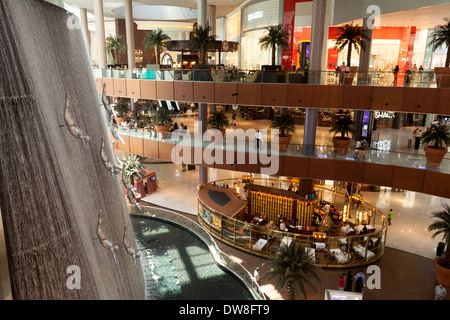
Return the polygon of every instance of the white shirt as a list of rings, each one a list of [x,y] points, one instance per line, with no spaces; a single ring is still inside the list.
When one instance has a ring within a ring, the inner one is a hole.
[[[324,213],[327,214],[328,214],[330,209],[330,205],[328,204],[327,203],[324,207]]]
[[[284,223],[283,221],[280,225],[280,230],[283,231],[288,231],[288,230],[285,224]]]
[[[257,282],[258,282],[260,278],[258,270],[255,270],[254,273],[254,277]]]

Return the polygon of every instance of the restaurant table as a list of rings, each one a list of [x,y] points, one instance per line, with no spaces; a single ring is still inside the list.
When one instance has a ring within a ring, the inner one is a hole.
[[[265,239],[259,239],[255,244],[253,247],[254,252],[255,251],[259,251],[260,252],[264,247],[267,243],[267,240]]]

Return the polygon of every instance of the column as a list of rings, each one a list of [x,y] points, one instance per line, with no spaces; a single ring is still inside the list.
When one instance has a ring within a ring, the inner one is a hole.
[[[198,106],[198,119],[200,122],[197,130],[198,130],[202,137],[207,128],[207,104],[205,103],[199,103]],[[199,165],[199,183],[202,184],[206,184],[208,181],[208,167]]]
[[[217,35],[216,24],[216,6],[214,5],[208,5],[208,17],[209,25],[211,28],[211,32],[210,34],[215,36]],[[214,58],[212,62],[214,64],[218,64],[217,52],[212,52],[212,57]]]
[[[95,35],[97,47],[97,57],[99,69],[106,68],[107,64],[107,57],[105,49],[106,45],[105,36],[104,17],[103,6],[103,0],[94,0],[94,7],[95,31]]]
[[[198,18],[197,23],[198,27],[203,26],[201,27],[206,28],[207,22],[207,0],[197,0],[197,14]]]
[[[395,112],[394,116],[393,127],[395,129],[400,129],[402,126],[402,113],[398,112]]]
[[[88,27],[87,10],[88,9],[82,8],[80,10],[80,14],[81,26],[83,35],[88,53],[89,57],[91,56],[90,45],[90,35]]]
[[[124,0],[125,4],[125,19],[126,33],[127,49],[128,65],[128,69],[134,69],[135,67],[135,45],[134,28],[133,13],[132,4],[132,0]]]
[[[360,56],[358,78],[358,85],[370,85],[370,78],[368,75],[370,63],[371,53],[372,40],[365,42],[365,49],[361,48],[360,51]],[[373,36],[373,28],[368,28],[367,23],[369,18],[363,18],[363,29],[366,33],[371,40]]]

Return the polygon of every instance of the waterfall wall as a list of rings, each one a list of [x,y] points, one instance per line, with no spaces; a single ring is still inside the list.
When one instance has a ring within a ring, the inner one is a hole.
[[[2,213],[13,299],[141,299],[145,297],[144,280],[139,260],[136,265],[123,246],[122,239],[125,225],[131,245],[135,247],[133,232],[118,176],[114,180],[110,172],[103,165],[100,155],[102,136],[108,142],[110,138],[105,125],[103,112],[81,31],[67,21],[72,15],[61,8],[40,0],[1,0],[0,5],[0,203]],[[77,126],[90,137],[90,142],[83,146],[82,141],[70,134],[63,118],[67,92],[69,96],[71,117]],[[120,250],[115,253],[116,261],[111,251],[101,245],[97,235],[97,225],[100,209],[103,213],[102,230]],[[67,273],[67,268],[73,265],[79,267],[80,289],[69,289],[66,282],[73,273]],[[106,152],[112,160],[113,151],[110,144],[106,143]]]

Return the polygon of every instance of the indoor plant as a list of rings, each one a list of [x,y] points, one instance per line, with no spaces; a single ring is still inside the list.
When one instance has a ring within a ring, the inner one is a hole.
[[[124,52],[128,49],[126,44],[122,42],[123,38],[123,36],[119,35],[114,36],[110,34],[106,39],[106,48],[105,48],[108,53],[111,53],[113,59],[112,64],[114,65],[118,63],[118,59],[117,55],[118,51],[120,51]]]
[[[220,130],[223,134],[225,130],[225,128],[229,126],[229,121],[226,114],[224,110],[218,110],[210,114],[210,116],[208,120],[208,124],[211,128]]]
[[[438,124],[434,124],[428,127],[427,129],[420,137],[421,142],[425,145],[424,148],[427,160],[427,165],[435,167],[439,166],[447,152],[447,146],[450,145],[450,131],[449,127],[444,123],[440,123]]]
[[[432,224],[428,227],[429,231],[436,231],[432,236],[433,240],[437,236],[441,234],[443,235],[443,241],[446,246],[445,254],[443,258],[439,257],[434,259],[434,266],[436,274],[436,279],[438,283],[443,283],[445,287],[450,285],[450,208],[448,204],[444,205],[444,210],[435,212],[432,213],[432,217],[436,219]]]
[[[119,99],[114,107],[114,109],[117,113],[116,123],[119,125],[123,122],[128,120],[127,114],[130,112],[130,107],[128,103],[123,100]]]
[[[166,138],[169,130],[170,125],[172,122],[171,115],[170,117],[170,112],[166,109],[162,107],[159,107],[152,117],[152,120],[155,126],[155,130],[158,132],[162,132],[163,138]]]
[[[439,87],[450,87],[450,67],[449,69],[450,63],[450,21],[447,19],[443,19],[448,23],[436,27],[432,35],[428,46],[431,46],[432,50],[434,51],[440,47],[443,46],[447,48],[447,54],[446,58],[445,67],[435,67],[434,72],[435,70],[437,85]]]
[[[343,115],[332,115],[332,127],[329,131],[329,133],[334,133],[333,141],[336,154],[344,156],[347,152],[349,145],[351,141],[351,137],[347,137],[350,135],[354,135],[354,131],[353,127],[354,123],[351,117],[351,113],[347,113]],[[340,133],[339,137],[335,136]]]
[[[289,134],[295,132],[295,120],[291,113],[281,113],[275,116],[270,127],[274,128],[279,130],[279,152],[286,152],[292,136]]]
[[[284,49],[288,47],[288,38],[289,34],[288,30],[284,28],[282,24],[278,24],[280,25],[266,27],[267,34],[259,39],[259,43],[262,49],[265,50],[271,47],[272,61],[272,66],[275,66],[276,60],[276,52],[279,47]]]
[[[277,279],[276,290],[286,289],[288,300],[295,300],[297,296],[303,295],[307,300],[306,288],[305,284],[317,292],[315,283],[320,283],[321,281],[317,271],[320,269],[311,263],[311,259],[301,242],[296,243],[292,242],[289,246],[281,246],[279,251],[273,256],[263,265],[270,268],[265,276],[269,279]]]
[[[207,59],[208,51],[214,47],[216,36],[214,35],[210,35],[211,27],[209,26],[205,28],[200,26],[194,30],[192,39],[190,41],[190,47],[195,50],[198,50],[199,60],[199,65],[204,65],[208,63]]]
[[[123,175],[126,177],[133,187],[135,187],[135,179],[143,178],[144,177],[144,173],[142,171],[144,168],[139,157],[136,155],[132,156],[130,156],[122,161],[123,165]],[[136,193],[136,201],[139,202],[140,200],[140,195]]]
[[[157,29],[152,31],[148,33],[147,34],[144,39],[144,44],[145,50],[154,49],[155,49],[156,53],[156,63],[160,65],[160,57],[161,51],[164,47],[164,42],[171,39],[171,38],[160,29]]]
[[[352,67],[351,64],[352,47],[359,53],[360,48],[365,49],[365,41],[370,41],[371,39],[368,35],[366,30],[362,27],[358,25],[354,25],[353,23],[338,27],[337,27],[335,36],[337,37],[334,41],[337,49],[341,51],[347,48],[347,61],[346,66],[350,67],[350,73],[346,75],[344,84],[352,84],[355,73],[357,71],[357,67]]]

